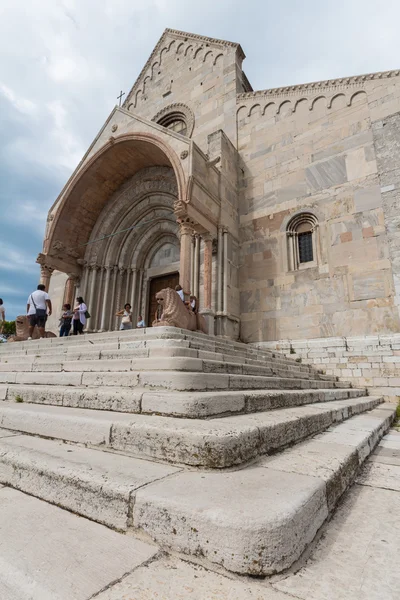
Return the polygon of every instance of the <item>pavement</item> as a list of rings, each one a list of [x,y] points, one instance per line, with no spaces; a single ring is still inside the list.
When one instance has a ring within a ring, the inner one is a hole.
[[[297,565],[296,570],[268,580],[244,578],[163,552],[154,544],[120,533],[10,488],[0,486],[0,600],[300,600],[398,600],[400,587],[400,571],[397,564],[400,551],[400,432],[393,429],[384,438],[361,472],[356,483],[344,497],[332,520],[325,525],[307,560]]]

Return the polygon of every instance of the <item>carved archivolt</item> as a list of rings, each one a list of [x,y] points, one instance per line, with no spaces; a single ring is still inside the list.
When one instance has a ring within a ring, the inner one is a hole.
[[[178,228],[173,211],[173,206],[177,196],[177,187],[175,177],[172,169],[168,167],[150,167],[141,170],[118,189],[104,208],[93,230],[85,257],[86,262],[90,264],[129,266],[136,247],[141,239],[153,234],[157,237],[161,223],[167,223],[169,233],[176,232]]]
[[[175,103],[169,105],[165,107],[155,115],[152,119],[152,121],[162,125],[164,124],[163,122],[167,119],[171,119],[175,118],[184,120],[186,124],[187,128],[187,137],[191,137],[194,127],[195,123],[195,119],[194,114],[189,107],[182,103]]]

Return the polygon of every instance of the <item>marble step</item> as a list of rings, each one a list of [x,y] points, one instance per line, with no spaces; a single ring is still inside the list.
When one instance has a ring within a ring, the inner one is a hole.
[[[160,389],[182,391],[240,390],[245,389],[318,389],[348,388],[352,386],[349,382],[327,381],[316,379],[293,378],[283,377],[223,373],[161,370],[145,371],[134,370],[106,371],[85,370],[82,363],[79,370],[73,371],[51,370],[51,365],[47,371],[26,371],[18,372],[0,371],[0,384],[27,384],[73,386],[104,386],[133,388],[138,387],[145,387],[151,389]],[[81,361],[77,362],[78,369]]]
[[[133,515],[134,526],[140,528],[161,545],[189,555],[200,556],[233,572],[256,576],[272,575],[290,568],[312,541],[324,522],[328,519],[346,488],[354,482],[359,468],[389,428],[395,414],[396,405],[385,405],[336,426],[304,443],[275,456],[267,457],[250,467],[233,472],[205,473],[185,471],[143,488],[136,493]]]
[[[289,370],[288,365],[277,357],[259,360],[241,355],[225,354],[172,345],[160,346],[155,345],[139,348],[105,349],[97,350],[77,348],[62,348],[56,352],[49,350],[45,353],[41,352],[28,355],[13,355],[0,357],[0,367],[4,371],[7,364],[26,364],[29,371],[29,365],[38,363],[47,364],[57,363],[67,360],[133,359],[138,358],[171,357],[180,357],[197,358],[205,360],[214,360],[218,362],[235,362],[241,364],[260,366],[275,366]],[[293,362],[290,366],[290,372],[308,374],[312,372],[315,376],[316,371],[311,369],[306,365]],[[332,376],[323,377],[332,380]]]
[[[158,346],[177,345],[214,352],[232,354],[238,356],[257,357],[261,360],[268,358],[277,358],[284,364],[292,365],[299,364],[279,353],[268,350],[261,350],[243,343],[231,341],[194,332],[173,328],[150,328],[143,330],[135,330],[124,332],[110,332],[102,334],[86,334],[82,336],[73,336],[66,338],[55,338],[10,344],[0,346],[0,361],[6,356],[13,354],[21,356],[34,354],[38,352],[42,353],[53,353],[55,349],[62,351],[100,348],[112,350],[122,347],[141,348],[153,345]],[[307,365],[302,365],[303,368],[312,369]]]
[[[136,490],[142,486],[178,472],[180,468],[125,456],[118,454],[47,439],[19,434],[0,429],[0,482],[113,528],[124,531],[132,524],[132,511]]]
[[[130,389],[117,387],[72,387],[37,385],[0,384],[0,401],[55,405],[70,407],[133,413],[153,414],[189,418],[209,418],[226,414],[256,412],[320,402],[360,397],[366,394],[366,390],[352,388],[348,389],[284,390],[234,391],[192,392],[175,392],[151,391],[141,388]]]
[[[353,417],[308,440],[275,455],[261,458],[251,466],[228,472],[191,471],[103,451],[11,432],[0,428],[0,482],[96,521],[123,531],[146,533],[163,547],[189,555],[200,556],[233,572],[259,576],[282,572],[294,563],[312,541],[321,526],[333,511],[343,493],[354,481],[360,466],[377,444],[389,427],[395,412],[395,405],[382,405],[361,415]]]
[[[179,371],[213,373],[239,374],[271,377],[275,376],[288,378],[319,379],[320,377],[314,374],[302,373],[294,369],[283,368],[272,362],[267,365],[261,365],[243,364],[239,362],[229,362],[188,357],[174,356],[161,356],[145,358],[116,358],[108,359],[104,358],[88,360],[82,358],[78,360],[68,360],[68,357],[53,357],[49,360],[42,358],[36,358],[31,361],[15,362],[11,359],[7,362],[0,363],[0,373],[47,372],[106,372],[153,371]],[[323,381],[332,381],[330,378]]]
[[[0,402],[0,428],[94,446],[102,446],[141,458],[216,469],[234,466],[298,442],[356,414],[372,409],[380,403],[382,399],[375,397],[361,397],[350,399],[316,403],[299,407],[206,420],[143,415],[20,403]]]

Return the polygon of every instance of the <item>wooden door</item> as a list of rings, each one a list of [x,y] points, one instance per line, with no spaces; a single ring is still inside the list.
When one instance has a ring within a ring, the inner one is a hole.
[[[146,325],[148,326],[152,326],[152,323],[155,318],[157,307],[157,302],[155,297],[156,293],[168,287],[174,289],[179,283],[179,273],[175,273],[152,278],[150,281],[149,299],[148,304],[147,320]]]

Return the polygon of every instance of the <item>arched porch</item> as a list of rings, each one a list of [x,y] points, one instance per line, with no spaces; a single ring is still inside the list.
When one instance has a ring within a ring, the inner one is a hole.
[[[84,297],[92,314],[89,324],[90,331],[105,331],[115,329],[117,324],[115,313],[127,302],[132,303],[135,319],[139,313],[148,314],[150,282],[153,278],[170,273],[179,273],[179,280],[186,295],[199,291],[200,265],[200,246],[194,235],[204,235],[204,264],[208,265],[204,274],[204,290],[202,306],[211,310],[211,286],[212,240],[209,229],[217,230],[214,223],[207,228],[207,218],[193,219],[190,208],[194,178],[189,172],[188,152],[182,152],[179,159],[174,150],[161,137],[148,133],[136,133],[111,139],[81,167],[71,179],[50,214],[43,253],[37,258],[41,265],[43,281],[48,284],[53,268],[68,274],[63,301],[72,303],[77,293]]]

